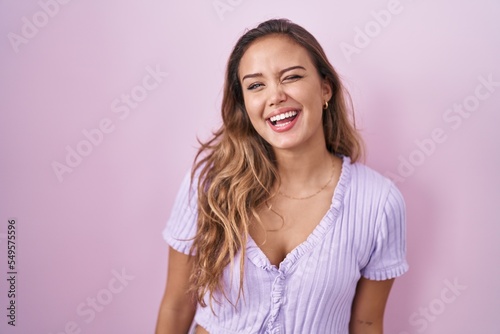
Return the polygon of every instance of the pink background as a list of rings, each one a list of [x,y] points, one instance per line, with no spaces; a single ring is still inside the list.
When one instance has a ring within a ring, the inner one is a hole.
[[[220,124],[219,112],[224,68],[228,53],[244,30],[270,17],[287,17],[307,28],[317,37],[352,93],[358,121],[368,149],[367,165],[395,178],[407,201],[409,273],[396,281],[386,311],[386,332],[398,334],[497,334],[500,305],[499,225],[500,107],[500,2],[491,0],[465,1],[438,0],[434,1],[261,1],[230,0],[176,1],[10,1],[0,1],[0,149],[2,166],[0,176],[0,333],[152,333],[165,282],[167,246],[160,236],[184,172],[189,168],[196,148],[196,136],[204,138]],[[7,223],[11,217],[17,218],[17,327],[7,326]],[[55,162],[66,165],[67,147],[87,154],[57,177],[53,167]],[[129,108],[121,99],[124,93],[134,96]],[[468,110],[461,115],[452,109],[465,103]],[[343,52],[347,44],[357,48],[354,54]],[[94,145],[84,135],[85,130],[93,135]],[[495,82],[488,89],[481,80]],[[149,74],[157,70],[157,82]]]

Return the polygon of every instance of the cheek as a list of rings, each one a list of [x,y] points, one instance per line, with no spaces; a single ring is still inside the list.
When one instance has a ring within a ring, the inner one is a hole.
[[[286,92],[288,96],[295,100],[300,102],[305,105],[311,108],[315,108],[322,105],[322,101],[321,92],[320,88],[314,83],[305,83],[298,85],[293,85],[289,86]]]
[[[244,98],[245,103],[245,107],[249,116],[251,120],[256,119],[257,119],[257,117],[261,116],[264,111],[264,105],[260,99],[258,97],[254,96],[245,96]]]
[[[262,125],[261,118],[258,113],[251,109],[247,109],[247,115],[252,126],[255,130],[258,130]]]

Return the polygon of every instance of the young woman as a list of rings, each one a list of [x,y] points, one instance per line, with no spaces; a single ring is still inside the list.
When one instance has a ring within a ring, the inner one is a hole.
[[[351,120],[344,90],[339,78],[316,39],[303,28],[287,20],[269,20],[244,34],[237,43],[228,61],[222,106],[223,125],[208,142],[202,144],[192,171],[183,182],[164,233],[170,248],[166,291],[159,312],[156,334],[187,333],[191,327],[198,333],[226,334],[233,333],[299,333],[355,334],[382,333],[384,309],[394,279],[409,269],[405,259],[405,212],[403,198],[392,182],[359,162],[362,144]]]

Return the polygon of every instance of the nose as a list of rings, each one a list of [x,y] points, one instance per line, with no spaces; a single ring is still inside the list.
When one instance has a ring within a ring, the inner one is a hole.
[[[287,96],[281,84],[277,83],[276,85],[272,85],[272,87],[269,91],[269,106],[276,106],[286,101],[287,97]]]

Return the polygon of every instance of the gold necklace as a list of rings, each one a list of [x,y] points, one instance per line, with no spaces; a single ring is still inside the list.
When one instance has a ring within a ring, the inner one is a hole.
[[[331,182],[333,178],[334,174],[334,162],[332,157],[332,173],[327,183],[319,189],[319,190],[312,194],[304,197],[296,197],[290,196],[284,193],[280,190],[277,192],[281,195],[287,198],[295,200],[305,200],[311,198],[315,196],[324,190]]]

